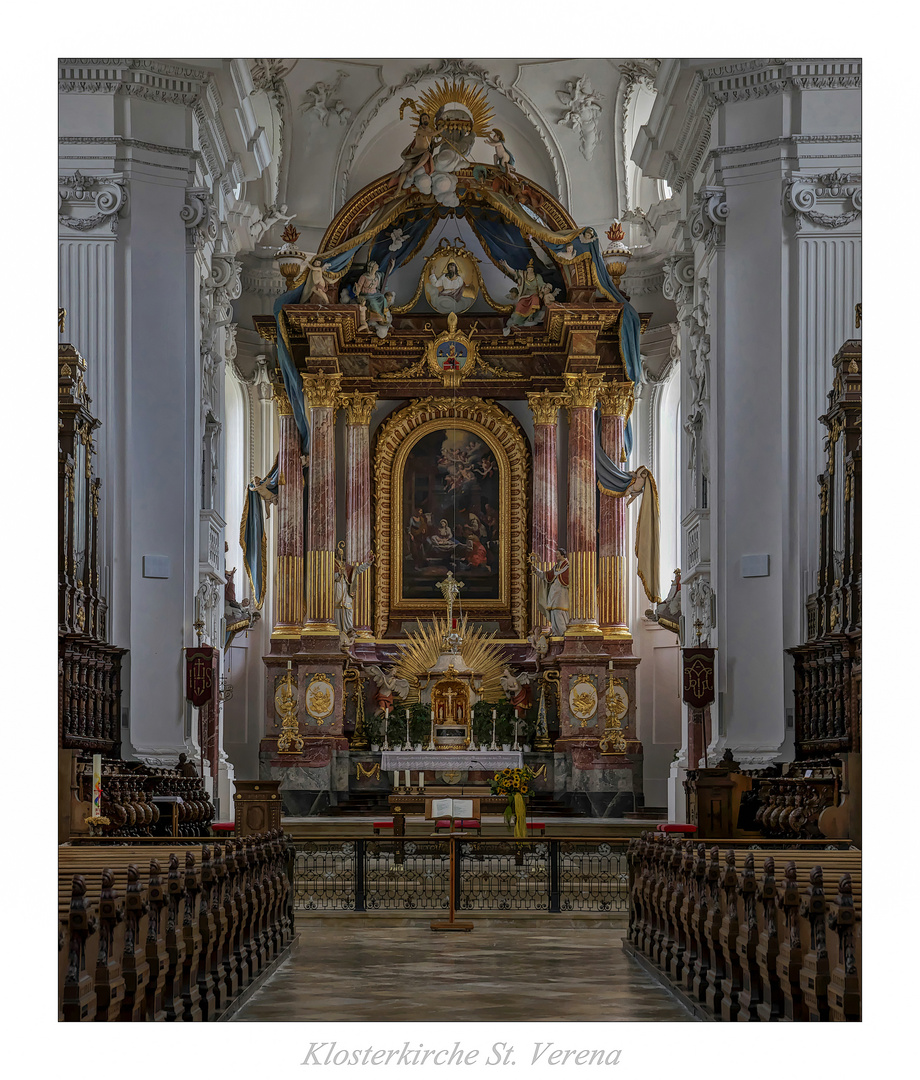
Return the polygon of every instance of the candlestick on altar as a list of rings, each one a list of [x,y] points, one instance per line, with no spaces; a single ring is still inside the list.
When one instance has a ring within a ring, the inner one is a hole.
[[[389,751],[390,747],[388,741],[388,725],[390,709],[388,705],[385,709],[384,739],[384,741],[382,748],[383,751]]]
[[[492,711],[492,739],[490,749],[494,751],[498,749],[496,742],[496,719],[497,713],[494,708]]]
[[[102,816],[101,807],[101,798],[102,794],[101,779],[102,774],[101,763],[101,754],[94,754],[92,760],[93,778],[92,801],[92,817],[97,818]]]
[[[398,790],[400,785],[399,784],[399,772],[397,769],[393,774],[393,783],[394,791]]]
[[[434,738],[434,709],[432,705],[431,712],[430,729],[429,742],[425,750],[432,751],[435,749]]]
[[[424,773],[419,771],[419,777],[418,784],[419,792],[424,792]]]
[[[405,709],[406,719],[406,746],[407,750],[411,745],[410,738],[410,728],[409,724],[410,716],[410,711],[408,707]]]
[[[515,708],[515,717],[514,732],[515,736],[514,741],[513,750],[518,751],[520,748],[518,740],[519,722],[519,717],[518,710]]]

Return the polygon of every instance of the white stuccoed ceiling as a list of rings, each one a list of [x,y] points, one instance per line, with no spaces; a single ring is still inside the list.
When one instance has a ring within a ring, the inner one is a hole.
[[[400,151],[412,140],[414,129],[411,109],[399,120],[399,105],[444,79],[464,79],[469,85],[485,87],[493,114],[491,125],[502,130],[520,173],[533,179],[563,201],[578,222],[605,229],[619,213],[616,178],[618,157],[623,168],[621,71],[624,64],[640,64],[653,71],[654,62],[605,59],[485,59],[451,60],[417,59],[306,59],[274,61],[288,71],[283,75],[284,111],[278,204],[286,204],[296,226],[303,231],[302,247],[315,248],[336,211],[363,186],[400,166]],[[562,121],[567,109],[558,95],[566,93],[566,86],[586,77],[601,111],[596,112],[596,145]],[[492,149],[479,140],[470,156],[491,163]],[[261,245],[276,245],[279,226],[259,241]]]

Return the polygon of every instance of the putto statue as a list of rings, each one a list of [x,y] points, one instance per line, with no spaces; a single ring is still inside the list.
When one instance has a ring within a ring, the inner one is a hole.
[[[363,669],[370,674],[376,684],[375,703],[379,709],[393,709],[395,699],[403,700],[407,697],[410,687],[409,681],[396,675],[391,671],[386,671],[378,665],[369,664]]]
[[[515,674],[511,671],[510,667],[506,665],[500,680],[503,689],[507,698],[516,710],[526,710],[531,705],[531,675],[526,672]]]

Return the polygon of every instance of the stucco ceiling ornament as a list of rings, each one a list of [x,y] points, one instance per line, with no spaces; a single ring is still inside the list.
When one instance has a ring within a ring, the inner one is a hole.
[[[580,135],[580,151],[587,161],[591,161],[601,136],[599,118],[602,111],[602,96],[594,91],[591,81],[586,74],[573,81],[568,81],[565,85],[565,90],[556,92],[556,96],[566,110],[557,123],[568,126]]]
[[[829,174],[791,177],[784,180],[784,202],[787,213],[795,213],[797,227],[801,228],[804,220],[825,228],[842,228],[857,219],[861,213],[861,175],[836,171]],[[843,213],[827,213],[818,209],[819,203],[824,205],[825,210],[839,210]]]
[[[335,82],[318,81],[305,91],[304,99],[299,107],[299,112],[304,115],[308,115],[317,120],[324,126],[328,127],[330,123],[344,125],[350,120],[352,114],[342,101],[334,97],[341,85],[342,80],[349,77],[348,72],[339,69]]]
[[[81,232],[87,232],[97,228],[102,224],[109,223],[112,233],[117,235],[119,218],[127,212],[128,195],[127,180],[119,176],[85,176],[77,170],[71,175],[59,177],[59,225]],[[97,213],[85,216],[67,214],[67,209],[87,207],[92,204]]]

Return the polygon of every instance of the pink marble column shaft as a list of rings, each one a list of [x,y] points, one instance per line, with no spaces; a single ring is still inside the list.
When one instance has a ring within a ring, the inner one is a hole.
[[[570,570],[570,600],[568,636],[599,634],[597,619],[597,551],[595,446],[594,419],[596,395],[603,375],[588,373],[565,375],[569,396],[569,429],[568,504],[567,527]]]
[[[276,536],[276,555],[274,589],[274,631],[282,634],[286,631],[299,631],[303,618],[303,559],[304,547],[303,524],[303,477],[300,438],[289,401],[283,388],[277,385],[274,390],[279,413],[280,438],[279,445],[279,477]]]
[[[533,526],[532,544],[533,550],[541,564],[551,564],[554,560],[558,543],[557,472],[557,424],[555,418],[552,423],[535,423],[534,434]]]
[[[346,444],[347,489],[346,494],[346,563],[356,566],[365,561],[371,551],[372,543],[371,508],[371,485],[369,424],[376,398],[375,394],[355,393],[342,402],[347,409]],[[358,638],[373,639],[370,623],[371,570],[358,576],[354,600],[354,627]]]
[[[333,571],[336,507],[335,470],[335,421],[336,401],[340,379],[340,375],[303,375],[305,396],[309,407],[310,441],[309,497],[306,555],[307,562],[306,615],[304,630],[313,633],[335,633],[333,605]]]

